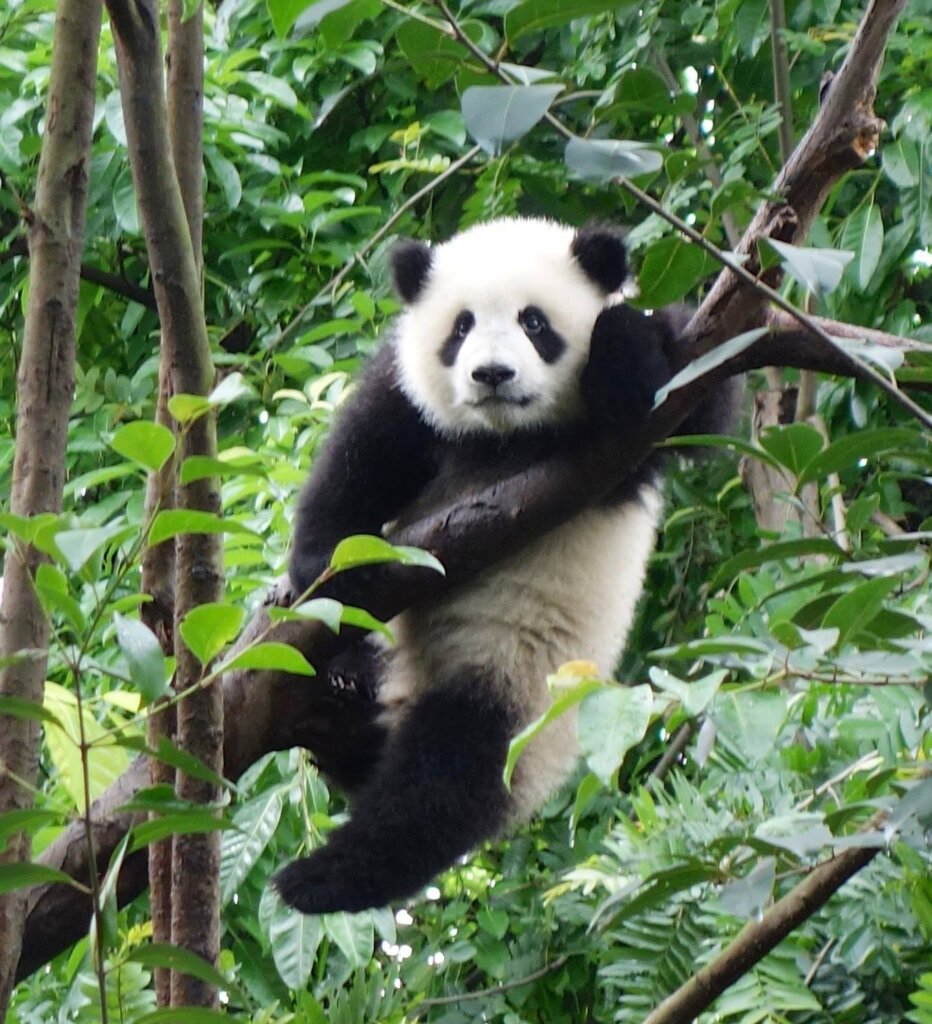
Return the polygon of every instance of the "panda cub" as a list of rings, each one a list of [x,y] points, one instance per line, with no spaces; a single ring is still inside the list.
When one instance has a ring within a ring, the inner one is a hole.
[[[639,467],[610,497],[425,605],[412,607],[389,623],[397,641],[391,649],[365,639],[329,666],[331,678],[350,674],[357,688],[373,696],[376,713],[359,750],[359,737],[318,762],[353,797],[350,820],[330,834],[324,847],[281,870],[274,883],[285,902],[306,913],[357,911],[411,895],[477,844],[533,814],[571,771],[577,754],[574,716],[566,714],[532,742],[518,761],[509,792],[501,779],[510,740],[551,703],[545,677],[568,660],[591,659],[609,677],[623,648],[642,585],[661,510],[657,460]],[[549,220],[509,218],[475,226],[434,247],[411,241],[396,245],[392,255],[393,280],[404,305],[391,338],[372,359],[319,454],[299,502],[290,570],[293,587],[303,593],[323,571],[337,542],[350,534],[376,533],[424,494],[454,494],[489,485],[558,451],[582,450],[594,434],[615,431],[619,442],[652,408],[653,397],[676,367],[676,326],[664,315],[647,316],[621,303],[616,294],[626,277],[626,253],[620,232],[598,225],[577,230]],[[347,577],[373,570],[355,570],[332,579],[322,592],[339,597]],[[699,414],[685,426],[690,431],[715,428],[715,415]]]

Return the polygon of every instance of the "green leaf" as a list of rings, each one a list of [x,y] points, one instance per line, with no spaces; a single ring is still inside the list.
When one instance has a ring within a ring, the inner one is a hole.
[[[125,751],[115,738],[107,736],[103,727],[86,704],[79,710],[74,693],[49,680],[45,688],[44,700],[46,707],[53,711],[58,724],[48,726],[45,731],[45,739],[51,761],[59,782],[81,813],[85,808],[85,771],[92,801],[101,795],[128,767],[129,759]],[[90,746],[82,758],[82,739]]]
[[[638,277],[638,305],[644,308],[660,308],[682,299],[712,266],[701,249],[677,236],[668,235],[662,238],[646,250]]]
[[[245,617],[244,607],[221,603],[207,603],[191,609],[184,618],[179,627],[182,638],[189,649],[204,666],[208,665],[219,652],[238,635]]]
[[[656,392],[654,408],[659,407],[671,393],[700,378],[742,353],[761,337],[769,333],[767,328],[757,328],[732,338],[692,361]]]
[[[163,425],[152,422],[138,421],[123,425],[115,433],[110,443],[111,448],[119,454],[141,465],[151,471],[159,471],[171,456],[175,448],[175,438],[171,431]]]
[[[208,402],[211,407],[221,408],[231,404],[243,398],[254,395],[254,390],[246,381],[242,374],[238,371],[229,374],[211,391],[208,397]],[[350,0],[340,0],[341,4]]]
[[[211,512],[181,509],[169,509],[160,511],[153,520],[148,539],[151,546],[181,534],[254,533],[250,529],[229,519],[222,518]]]
[[[884,232],[881,212],[871,196],[845,224],[840,239],[840,244],[843,249],[854,251],[856,257],[847,272],[850,279],[854,281],[860,291],[866,291],[872,282],[881,257],[884,239]]]
[[[230,989],[231,982],[210,963],[192,951],[166,943],[151,943],[135,948],[127,954],[125,959],[152,968],[164,968],[177,971],[200,980],[219,989]]]
[[[306,987],[315,963],[317,950],[323,937],[324,926],[322,917],[299,914],[277,901],[268,923],[269,940],[275,967],[286,986],[295,991],[303,991]]]
[[[220,666],[218,671],[227,671],[235,669],[274,670],[297,675],[314,676],[316,671],[303,654],[291,645],[275,641],[268,641],[247,647]]]
[[[517,139],[530,130],[545,114],[558,94],[562,91],[562,85],[543,85],[521,86],[503,85],[499,86],[472,86],[463,93],[461,107],[466,128],[479,145],[492,155],[499,155],[504,143]]]
[[[403,22],[396,35],[399,48],[414,70],[425,82],[428,88],[436,89],[445,84],[463,68],[463,48],[461,43],[431,26],[409,18]],[[475,44],[480,44],[485,32],[481,23],[471,19],[465,19],[459,23],[462,31]]]
[[[61,722],[52,712],[43,706],[22,698],[4,696],[0,696],[0,714],[21,719],[27,719],[55,726],[61,727]]]
[[[566,24],[579,18],[605,13],[614,13],[627,4],[625,0],[553,0],[524,0],[509,10],[505,17],[505,35],[512,43],[523,35]]]
[[[45,827],[62,823],[66,816],[56,811],[33,808],[27,808],[7,811],[0,816],[0,852],[5,850],[9,836],[22,832],[32,834]]]
[[[48,563],[43,563],[38,566],[35,579],[36,590],[48,615],[55,612],[60,613],[78,634],[82,633],[86,628],[86,621],[79,603],[71,596],[67,579],[58,567]]]
[[[42,885],[50,883],[59,883],[66,884],[84,893],[87,889],[64,872],[50,867],[32,863],[13,863],[0,865],[0,895],[33,885]]]
[[[643,739],[650,721],[654,698],[650,687],[643,684],[633,687],[611,686],[602,688],[588,695],[580,706],[577,729],[581,752],[592,772],[598,776],[605,785],[609,785],[614,775],[628,751]]]
[[[180,393],[171,396],[168,400],[167,405],[169,412],[178,423],[183,425],[190,423],[199,418],[211,409],[210,404],[205,396]]]
[[[59,531],[55,535],[55,543],[65,562],[72,571],[77,573],[95,553],[118,538],[122,540],[136,533],[135,527],[116,522],[102,527]]]
[[[115,740],[118,745],[156,759],[168,766],[178,769],[191,776],[211,783],[219,787],[230,788],[230,784],[202,761],[188,752],[183,750],[162,735],[155,747],[150,746],[142,736],[120,736]]]
[[[765,857],[746,876],[729,883],[720,892],[720,903],[726,911],[734,916],[746,919],[757,918],[770,902],[772,896],[776,878],[776,859],[772,857]]]
[[[607,183],[620,176],[633,177],[656,172],[662,167],[662,155],[649,144],[637,141],[608,139],[586,139],[574,137],[567,144],[564,156],[566,165],[572,175],[577,179],[599,183]]]
[[[440,562],[432,554],[417,548],[393,545],[382,538],[372,535],[354,535],[343,540],[337,545],[331,557],[330,568],[335,573],[362,566],[395,562],[410,566],[417,566],[432,569],[443,574],[444,570]]]
[[[367,913],[351,914],[342,912],[323,915],[322,920],[325,932],[342,952],[351,966],[355,968],[364,968],[368,966],[372,958],[374,946],[374,930],[371,915]]]
[[[185,810],[163,815],[134,825],[132,831],[132,842],[127,852],[134,853],[157,841],[174,835],[201,834],[227,829],[232,827],[229,821],[220,816],[212,809],[205,807]]]
[[[709,585],[713,592],[730,583],[744,570],[787,559],[809,557],[813,555],[823,555],[837,560],[846,554],[837,544],[825,537],[781,541],[759,547],[752,547],[740,552],[723,563],[716,572]]]
[[[798,478],[805,468],[822,450],[824,446],[823,436],[816,428],[804,423],[796,423],[781,427],[771,427],[764,431],[760,438],[760,445],[783,466],[790,470]]]
[[[901,582],[898,576],[880,576],[866,581],[856,586],[837,599],[826,612],[821,623],[821,628],[837,628],[839,632],[838,648],[840,649],[848,640],[853,638],[873,620],[882,609],[884,601]]]
[[[648,671],[651,681],[662,690],[673,695],[682,705],[685,711],[692,716],[697,716],[703,712],[718,692],[728,673],[723,670],[718,670],[691,682],[680,680],[664,669],[653,667]]]
[[[824,295],[833,291],[839,285],[845,267],[854,257],[854,252],[831,249],[803,248],[769,238],[765,241],[776,251],[786,272],[802,286],[818,295]]]
[[[171,690],[169,683],[165,656],[157,639],[151,629],[139,620],[126,618],[116,612],[115,621],[117,640],[121,650],[128,663],[130,684],[142,695],[144,704],[150,704]]]
[[[832,442],[806,465],[799,475],[800,483],[823,479],[833,472],[837,473],[865,465],[872,459],[885,452],[894,451],[901,447],[909,447],[922,444],[920,432],[902,428],[879,428],[860,431]]]
[[[547,681],[553,685],[554,681],[561,683],[556,696],[549,708],[537,719],[524,728],[511,740],[503,773],[503,782],[509,788],[517,761],[524,750],[550,723],[578,704],[588,695],[606,687],[605,683],[591,675],[565,677],[558,674]]]
[[[480,928],[497,939],[502,939],[507,932],[509,923],[509,914],[503,910],[483,907],[477,912],[476,921]]]
[[[232,899],[238,888],[259,860],[274,834],[280,820],[283,806],[282,789],[272,788],[237,809],[233,821],[235,828],[225,833],[223,837],[220,873],[221,902],[224,906]]]

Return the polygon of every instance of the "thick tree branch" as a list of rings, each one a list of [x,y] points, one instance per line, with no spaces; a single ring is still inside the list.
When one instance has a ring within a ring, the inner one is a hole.
[[[466,496],[402,525],[392,539],[424,546],[437,554],[447,569],[447,582],[433,574],[411,576],[406,583],[360,596],[360,603],[385,618],[471,574],[577,513],[612,488],[650,453],[653,445],[669,435],[715,382],[708,379],[676,391],[621,448],[607,436],[576,462],[557,458],[475,495]],[[744,246],[750,254],[758,238],[769,234],[800,243],[832,184],[864,155],[864,139],[876,137],[880,123],[869,111],[885,38],[905,0],[874,0],[822,111],[779,180],[783,198],[767,204],[745,237]],[[274,638],[295,644],[319,669],[317,680],[310,682],[266,672],[231,673],[223,682],[227,727],[225,749],[226,773],[233,779],[261,753],[298,744],[314,749],[334,735],[351,744],[353,724],[365,711],[326,692],[320,671],[340,641],[318,623],[287,623],[275,627]],[[767,301],[726,269],[697,313],[688,330],[696,356],[748,328],[767,323]],[[738,366],[791,363],[857,376],[863,370],[831,345],[808,339],[796,328],[785,345],[783,335],[766,335],[745,353],[740,364],[718,371],[722,375]],[[45,918],[46,889],[33,894],[27,943],[33,968],[65,946],[76,929],[71,921],[86,921],[86,908],[72,895],[70,918],[59,901],[59,945],[41,948],[29,941]],[[60,864],[82,829],[76,823],[46,853],[43,863]],[[265,627],[259,619],[250,627],[255,635]],[[281,603],[285,587],[272,597]]]

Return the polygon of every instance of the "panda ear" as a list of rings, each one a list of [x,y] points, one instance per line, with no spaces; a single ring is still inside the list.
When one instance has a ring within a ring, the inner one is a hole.
[[[606,293],[611,293],[619,289],[627,276],[627,266],[626,249],[621,230],[615,227],[599,225],[590,225],[579,229],[572,240],[571,251],[588,277]]]
[[[423,289],[432,261],[432,255],[428,246],[421,242],[410,239],[405,239],[396,243],[391,250],[390,258],[394,288],[405,303],[413,303]]]

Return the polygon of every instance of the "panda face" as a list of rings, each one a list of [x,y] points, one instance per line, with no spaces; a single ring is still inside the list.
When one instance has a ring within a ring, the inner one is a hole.
[[[479,225],[430,250],[411,242],[395,256],[396,285],[407,304],[398,324],[396,342],[403,389],[431,425],[447,436],[486,431],[500,434],[568,421],[580,413],[579,379],[587,358],[593,325],[606,300],[606,282],[618,287],[624,272],[624,249],[617,241],[621,264],[616,273],[592,275],[592,245],[576,245],[582,234],[551,221],[508,219]]]

